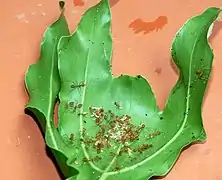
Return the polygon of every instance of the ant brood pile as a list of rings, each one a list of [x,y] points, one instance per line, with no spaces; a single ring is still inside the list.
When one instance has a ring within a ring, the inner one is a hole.
[[[110,109],[106,113],[103,108],[96,108],[90,107],[89,110],[90,117],[94,120],[95,123],[99,128],[94,137],[90,137],[86,136],[86,130],[87,129],[83,128],[81,142],[85,143],[86,147],[88,148],[92,148],[96,150],[98,154],[104,151],[105,148],[109,149],[109,148],[118,146],[118,144],[122,147],[118,153],[111,153],[117,155],[122,155],[123,152],[130,154],[133,152],[138,152],[142,153],[144,151],[149,149],[149,148],[153,146],[148,144],[143,144],[137,148],[131,149],[130,145],[134,142],[139,140],[139,138],[141,131],[145,128],[145,124],[136,125],[132,124],[130,115],[123,115],[119,116],[114,114]]]

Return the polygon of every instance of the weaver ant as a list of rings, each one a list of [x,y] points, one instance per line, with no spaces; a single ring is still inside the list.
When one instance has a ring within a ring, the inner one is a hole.
[[[85,116],[89,113],[86,112],[82,112],[84,113],[79,113],[76,115],[80,116],[87,117]]]
[[[208,69],[202,69],[204,70],[198,69],[196,71],[197,78],[200,80],[207,80],[209,79],[205,77],[205,75],[204,71]]]
[[[80,88],[84,87],[87,85],[83,82],[78,83],[76,82],[72,82],[72,85],[71,83],[70,88],[72,89],[71,93],[73,90],[79,89],[78,90],[80,90]],[[80,92],[79,91],[79,93],[80,93]]]
[[[202,58],[201,60],[201,64],[202,64],[200,68],[197,68],[195,73],[196,75],[198,80],[206,80],[207,82],[208,78],[209,77],[205,77],[208,73],[209,75],[210,68],[205,68],[205,64],[204,66],[202,61],[204,60]],[[209,71],[207,72],[205,74],[205,71]]]
[[[69,108],[75,108],[74,104],[76,104],[72,101],[70,102],[66,101],[64,105],[65,110],[69,110]]]
[[[74,134],[72,134],[74,133],[70,134],[69,140],[72,141],[74,140]]]
[[[70,88],[75,89],[80,88],[85,86],[87,85],[83,82],[78,83],[80,84],[73,82],[72,83],[70,86]]]
[[[117,109],[122,109],[121,105],[117,102],[114,102],[114,106],[115,105]]]
[[[207,78],[203,76],[206,74],[204,74],[204,70],[197,69],[196,72],[197,78],[201,80],[207,80]]]
[[[114,166],[115,171],[120,171],[121,169],[119,166],[117,160],[115,163],[115,168]]]

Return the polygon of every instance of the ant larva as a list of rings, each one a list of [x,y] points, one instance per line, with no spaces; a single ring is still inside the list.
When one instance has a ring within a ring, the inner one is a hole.
[[[122,107],[118,102],[114,102],[114,106],[115,105],[117,109],[122,109]]]

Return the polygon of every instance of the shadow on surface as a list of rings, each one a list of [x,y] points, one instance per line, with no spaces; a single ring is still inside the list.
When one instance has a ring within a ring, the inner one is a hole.
[[[120,0],[109,0],[110,6],[111,7],[112,7],[117,4]]]
[[[57,171],[61,179],[61,180],[65,180],[66,178],[63,173],[62,173],[56,160],[51,150],[48,146],[45,146],[46,153],[48,157],[52,160],[54,165],[55,165]],[[32,111],[31,111],[27,109],[24,110],[25,114],[26,114],[33,118],[33,119],[38,126],[38,127],[40,130],[43,137],[45,137],[45,135],[40,123],[39,122],[37,118]]]
[[[220,30],[222,30],[222,21],[216,21],[214,25],[214,26],[211,36],[209,38],[209,42],[211,43],[215,37],[216,37]]]
[[[191,147],[191,146],[200,144],[204,144],[206,142],[194,142],[189,145],[183,148],[178,157],[176,161],[168,173],[164,176],[155,176],[150,179],[151,180],[163,180],[165,177],[166,179],[166,177],[171,171],[175,166],[177,163],[182,153]]]

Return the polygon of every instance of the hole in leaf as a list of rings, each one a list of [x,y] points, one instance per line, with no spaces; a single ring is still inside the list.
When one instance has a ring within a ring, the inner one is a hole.
[[[54,112],[54,124],[57,129],[58,127],[58,113],[59,101],[57,101],[55,105]]]

